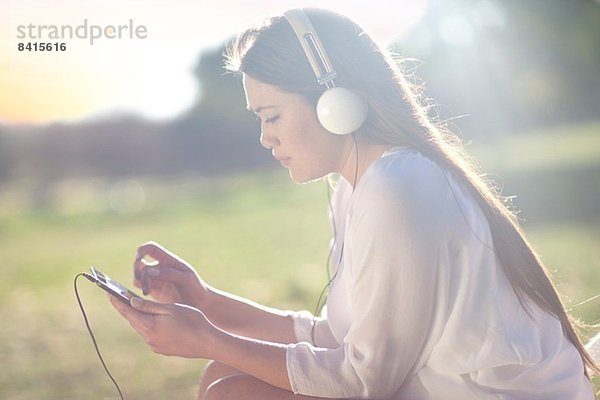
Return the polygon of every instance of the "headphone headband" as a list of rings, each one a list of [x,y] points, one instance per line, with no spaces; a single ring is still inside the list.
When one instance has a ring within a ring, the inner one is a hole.
[[[301,9],[292,9],[283,13],[298,39],[316,77],[319,85],[325,85],[327,89],[322,93],[317,102],[316,111],[317,117],[322,126],[328,131],[334,134],[343,135],[352,133],[361,127],[367,118],[368,108],[367,104],[363,97],[351,90],[343,87],[336,87],[333,80],[337,77],[337,73],[334,69],[324,48],[313,26],[305,12]]]
[[[325,84],[328,87],[335,87],[333,80],[337,77],[337,73],[333,68],[328,56],[310,20],[302,9],[293,9],[284,12],[284,15],[292,28],[298,39],[317,78],[317,82],[321,85]]]

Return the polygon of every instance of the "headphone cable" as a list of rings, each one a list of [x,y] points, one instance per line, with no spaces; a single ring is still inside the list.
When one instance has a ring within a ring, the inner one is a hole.
[[[328,277],[328,282],[322,290],[319,296],[313,317],[312,321],[311,332],[311,341],[314,346],[316,346],[315,334],[316,320],[317,316],[325,304],[321,305],[321,301],[325,292],[328,288],[337,275],[338,271],[337,269],[335,273],[331,278],[329,267],[335,243],[335,239],[337,236],[335,218],[333,213],[333,209],[331,201],[331,195],[330,191],[331,189],[328,182],[327,190],[328,198],[328,202],[331,215],[333,230],[334,237],[334,241],[329,250],[327,259],[326,264],[326,269]],[[342,257],[343,249],[343,244],[340,253],[340,263]]]
[[[330,210],[332,223],[334,240],[332,246],[330,247],[326,263],[326,269],[328,277],[328,282],[323,289],[318,299],[314,314],[313,314],[311,330],[311,341],[314,346],[316,346],[315,334],[316,320],[317,316],[325,305],[324,302],[321,306],[321,301],[325,292],[330,286],[333,281],[336,277],[339,271],[343,257],[344,247],[345,242],[342,242],[338,264],[333,277],[330,277],[330,264],[333,251],[337,236],[337,232],[335,218],[331,198],[331,188],[329,183],[327,183],[327,190],[329,209]],[[352,187],[352,194],[356,187],[358,172],[359,152],[357,139],[354,133],[351,134],[354,141],[355,149],[355,169]]]
[[[118,384],[112,375],[109,371],[103,358],[101,354],[94,335],[91,328],[84,308],[79,295],[77,285],[77,279],[82,276],[91,281],[93,281],[90,275],[86,273],[80,273],[75,276],[74,281],[74,288],[75,294],[85,322],[87,328],[91,337],[94,347],[104,369],[115,386],[119,394],[121,400],[125,400],[124,399],[122,392]]]

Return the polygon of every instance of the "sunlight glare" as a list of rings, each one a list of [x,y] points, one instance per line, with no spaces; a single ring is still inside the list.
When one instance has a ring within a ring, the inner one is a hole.
[[[472,43],[474,37],[473,28],[468,19],[458,13],[453,15],[450,15],[442,20],[439,27],[439,32],[441,37],[446,43],[454,45],[468,45]]]
[[[60,121],[75,121],[114,114],[133,113],[152,120],[174,118],[192,107],[198,96],[199,86],[193,71],[202,50],[233,37],[237,32],[260,21],[267,16],[279,14],[286,9],[297,7],[320,7],[334,10],[351,18],[364,28],[381,45],[385,45],[409,30],[424,16],[428,6],[428,0],[408,0],[400,2],[372,1],[366,11],[363,0],[294,0],[270,1],[250,6],[243,0],[228,0],[207,6],[204,2],[173,2],[168,5],[160,0],[147,0],[142,8],[137,1],[129,0],[92,1],[85,7],[77,0],[65,0],[61,9],[51,7],[40,0],[9,0],[8,13],[0,15],[0,51],[8,56],[0,58],[0,122],[45,123]],[[84,40],[65,40],[69,51],[48,53],[17,51],[17,26],[30,24],[69,25],[80,25],[84,19],[100,26],[126,22],[133,19],[137,25],[147,26],[147,40],[100,40],[92,46]]]

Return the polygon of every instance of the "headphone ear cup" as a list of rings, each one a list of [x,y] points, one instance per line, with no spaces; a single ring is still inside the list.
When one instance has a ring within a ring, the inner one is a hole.
[[[368,107],[366,102],[363,97],[352,91],[346,88],[340,87],[336,87],[327,90],[321,96],[318,101],[316,110],[318,119],[322,126],[328,131],[334,134],[343,135],[349,134],[359,129],[364,123],[367,117]]]

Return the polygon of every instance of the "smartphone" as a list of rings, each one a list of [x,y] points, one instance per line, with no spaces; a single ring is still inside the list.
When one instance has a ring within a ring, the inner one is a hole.
[[[130,298],[135,297],[142,298],[118,282],[112,279],[107,275],[101,271],[96,268],[92,266],[91,269],[91,278],[98,286],[126,304],[130,304]]]

